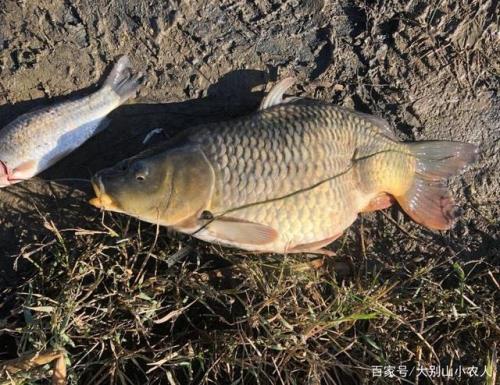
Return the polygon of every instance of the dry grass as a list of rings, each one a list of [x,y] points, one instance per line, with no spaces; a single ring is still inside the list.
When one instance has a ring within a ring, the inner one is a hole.
[[[61,212],[41,213],[32,218],[33,227],[45,227],[36,243],[24,244],[20,252],[11,256],[15,268],[15,285],[0,288],[0,336],[2,361],[41,352],[66,351],[67,377],[70,384],[318,384],[354,385],[361,384],[492,384],[496,383],[499,333],[500,251],[497,201],[467,208],[478,215],[474,222],[462,223],[452,232],[436,235],[402,219],[397,210],[366,216],[332,246],[339,256],[320,263],[311,256],[247,255],[209,245],[119,215],[89,216],[79,213],[86,205],[83,198],[74,204],[74,211],[65,211],[66,203],[57,204]],[[412,88],[407,78],[421,79],[419,99],[429,101],[438,71],[449,71],[448,83],[472,92],[481,85],[498,90],[498,63],[494,54],[495,24],[494,1],[470,2],[409,2],[416,10],[406,9],[402,2],[382,2],[377,6],[354,0],[351,9],[365,25],[359,25],[358,45],[335,40],[334,56],[342,57],[342,48],[367,60],[362,71],[351,74],[342,60],[329,66],[347,92],[340,97],[355,95],[382,115],[391,116],[391,106],[401,105]],[[0,365],[0,384],[50,384],[50,367],[43,364],[12,373]],[[477,367],[479,376],[417,377],[417,369],[433,365],[455,369]],[[408,370],[408,375],[374,377],[375,367],[402,367]],[[393,45],[386,59],[376,38],[384,25],[385,44]],[[407,58],[408,67],[391,65],[393,58]],[[402,121],[394,122],[411,124],[412,113],[407,113]],[[81,228],[60,225],[67,222],[80,223]],[[393,28],[402,30],[392,38]],[[70,215],[76,220],[63,221]]]
[[[51,349],[67,350],[68,378],[70,383],[121,384],[149,383],[154,384],[218,383],[225,384],[301,384],[416,383],[415,367],[429,365],[476,366],[482,371],[489,366],[490,378],[496,365],[492,363],[499,334],[495,297],[498,293],[498,256],[492,253],[470,260],[446,247],[430,246],[429,253],[399,263],[388,256],[380,256],[377,248],[391,241],[379,233],[380,242],[371,238],[375,223],[369,221],[336,243],[339,257],[318,265],[307,256],[243,256],[185,238],[178,238],[160,229],[118,216],[106,216],[104,225],[97,218],[90,229],[58,229],[52,222],[44,222],[51,235],[39,245],[28,247],[16,258],[29,262],[31,272],[18,288],[4,289],[4,311],[11,314],[3,323],[2,334],[11,339],[19,355]],[[373,377],[374,366],[396,366],[405,365],[413,374],[402,378]],[[34,373],[14,373],[11,377],[36,378],[49,377],[49,373],[38,370]],[[486,383],[486,376],[469,379],[472,383]],[[424,231],[414,237],[426,237]],[[420,384],[428,382],[420,375]]]

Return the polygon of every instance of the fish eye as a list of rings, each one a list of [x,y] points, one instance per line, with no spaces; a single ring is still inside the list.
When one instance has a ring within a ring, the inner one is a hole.
[[[139,182],[143,182],[146,178],[149,172],[148,173],[148,168],[141,162],[135,162],[132,169],[134,173],[135,177],[135,179]]]

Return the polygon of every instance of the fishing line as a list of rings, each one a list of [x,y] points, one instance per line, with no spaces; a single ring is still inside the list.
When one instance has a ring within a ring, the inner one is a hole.
[[[208,221],[193,233],[190,235],[195,235],[206,228],[212,223],[230,213],[234,212],[255,206],[274,202],[286,199],[299,194],[310,191],[322,185],[346,174],[351,170],[356,162],[366,160],[376,156],[388,153],[398,153],[418,159],[438,161],[446,160],[454,156],[450,156],[437,159],[431,159],[416,155],[410,152],[409,153],[391,149],[389,150],[383,150],[357,158],[356,155],[357,149],[352,156],[351,164],[347,169],[340,173],[318,182],[310,186],[279,197],[269,199],[261,201],[253,202],[244,205],[229,209],[219,214],[210,213],[212,216],[209,220],[207,215],[203,216],[206,218],[201,217],[198,219],[207,219]]]
[[[391,150],[384,150],[372,154],[366,155],[362,157],[356,159],[356,150],[352,156],[351,165],[347,169],[335,175],[320,181],[308,187],[294,191],[288,194],[282,196],[261,201],[253,202],[244,205],[229,209],[220,214],[212,214],[212,218],[206,223],[197,230],[190,235],[195,235],[204,229],[216,220],[221,218],[226,215],[233,212],[241,210],[258,205],[270,203],[286,199],[302,193],[310,191],[336,178],[344,175],[351,171],[355,163],[355,162],[365,160],[378,155],[391,152],[396,152],[403,153],[401,151]],[[409,155],[413,155],[404,153],[402,154]]]

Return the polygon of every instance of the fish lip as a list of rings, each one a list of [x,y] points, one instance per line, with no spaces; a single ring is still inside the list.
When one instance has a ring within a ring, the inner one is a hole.
[[[104,185],[102,181],[101,176],[98,176],[91,179],[91,183],[95,192],[96,197],[89,200],[90,204],[102,210],[115,212],[120,213],[125,213],[106,192]]]
[[[102,186],[102,182],[100,177],[95,176],[91,178],[91,184],[93,189],[96,196],[93,198],[89,200],[89,203],[94,206],[98,208],[102,208],[101,199],[100,200],[101,193],[100,186]]]
[[[106,210],[107,206],[112,206],[112,200],[105,192],[104,184],[103,184],[101,176],[94,176],[91,180],[91,184],[95,194],[97,196],[89,200],[90,204],[98,208]]]
[[[93,188],[94,192],[96,195],[97,196],[99,196],[101,187],[102,185],[102,181],[100,176],[93,176],[90,181]]]
[[[91,180],[92,186],[96,195],[97,196],[89,200],[89,204],[90,204],[102,210],[116,212],[121,213],[125,213],[106,192],[101,176],[94,176]]]

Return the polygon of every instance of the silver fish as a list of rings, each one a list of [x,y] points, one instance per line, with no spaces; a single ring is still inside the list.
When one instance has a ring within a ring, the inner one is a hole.
[[[122,56],[117,62],[101,88],[92,94],[75,100],[70,100],[24,114],[0,130],[0,187],[8,186],[30,178],[45,170],[76,149],[95,134],[107,126],[108,120],[106,116],[116,108],[135,95],[143,79],[142,73],[133,73],[128,56]]]

